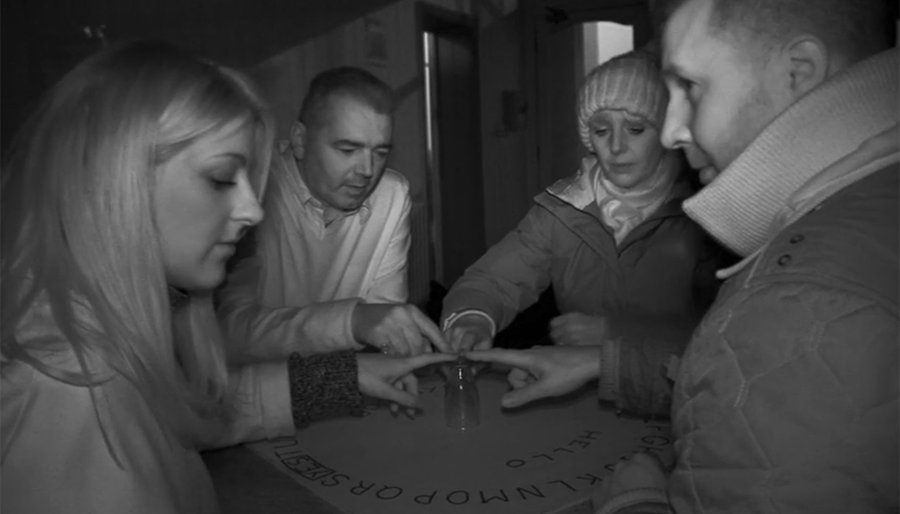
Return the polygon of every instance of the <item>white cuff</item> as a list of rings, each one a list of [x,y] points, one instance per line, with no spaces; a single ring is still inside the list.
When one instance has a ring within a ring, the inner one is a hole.
[[[494,320],[486,313],[482,311],[474,309],[469,309],[454,313],[445,319],[442,328],[445,331],[450,328],[455,321],[464,316],[469,315],[476,315],[484,318],[490,323],[491,331],[491,337],[493,338],[496,334],[496,326]]]

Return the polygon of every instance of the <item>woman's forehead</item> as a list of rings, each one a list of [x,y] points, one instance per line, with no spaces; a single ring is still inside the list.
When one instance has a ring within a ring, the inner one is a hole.
[[[647,123],[647,120],[643,117],[623,109],[606,109],[598,109],[589,119],[589,122],[600,123],[616,121],[623,121],[631,123]]]

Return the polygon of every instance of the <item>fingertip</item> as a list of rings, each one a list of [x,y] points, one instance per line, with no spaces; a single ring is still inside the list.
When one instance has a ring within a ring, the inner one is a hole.
[[[501,400],[501,406],[505,408],[517,408],[520,404],[514,397],[508,396],[504,396]]]
[[[473,348],[473,350],[477,351],[481,351],[490,350],[492,347],[492,341],[490,340],[486,340],[476,344]]]

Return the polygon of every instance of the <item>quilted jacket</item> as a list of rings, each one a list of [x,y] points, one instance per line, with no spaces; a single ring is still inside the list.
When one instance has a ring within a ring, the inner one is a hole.
[[[618,378],[629,397],[617,399],[626,406],[640,405],[665,388],[665,377],[674,378],[672,417],[677,462],[667,484],[669,508],[679,513],[884,513],[900,511],[900,324],[897,317],[900,282],[900,111],[897,48],[867,59],[831,77],[776,118],[717,179],[684,204],[685,212],[745,260],[718,275],[728,278],[680,360],[670,359],[669,369],[653,369]],[[644,492],[635,489],[628,494],[629,511],[601,508],[602,513],[652,511],[658,497],[647,492],[644,506],[635,502]],[[647,345],[633,353],[647,353]]]
[[[898,473],[898,387],[900,360],[898,322],[898,235],[898,194],[900,169],[895,165],[845,189],[778,235],[756,261],[726,282],[713,309],[700,326],[681,361],[674,396],[673,419],[679,463],[670,480],[670,499],[677,512],[793,512],[838,513],[897,512],[900,477]]]

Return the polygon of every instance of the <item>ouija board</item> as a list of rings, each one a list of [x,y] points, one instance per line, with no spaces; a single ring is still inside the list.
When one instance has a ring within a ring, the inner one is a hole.
[[[434,374],[420,380],[419,414],[413,419],[392,413],[385,406],[369,406],[364,416],[321,421],[297,432],[295,436],[249,445],[250,449],[334,506],[348,514],[531,513],[583,514],[591,512],[590,494],[609,474],[618,460],[639,451],[658,452],[670,451],[671,439],[668,423],[617,416],[612,410],[599,404],[594,388],[586,388],[562,398],[542,400],[512,411],[500,408],[500,396],[509,389],[504,376],[493,372],[480,376],[477,381],[480,397],[480,425],[465,432],[448,428],[444,421],[442,380]]]

